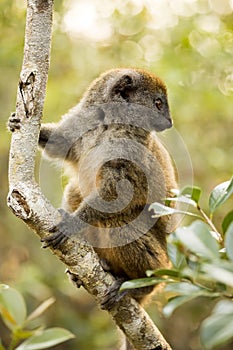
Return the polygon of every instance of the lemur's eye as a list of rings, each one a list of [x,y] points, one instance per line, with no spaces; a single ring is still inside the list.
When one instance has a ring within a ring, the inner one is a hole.
[[[162,110],[163,104],[162,100],[159,98],[158,97],[155,101],[155,106],[156,106],[158,110]]]

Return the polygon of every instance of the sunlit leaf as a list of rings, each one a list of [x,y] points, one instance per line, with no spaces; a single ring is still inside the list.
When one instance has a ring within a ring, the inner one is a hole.
[[[212,213],[229,198],[233,192],[233,176],[230,181],[226,181],[226,182],[220,184],[214,188],[210,195],[209,202],[209,206],[211,214]]]
[[[225,236],[225,244],[227,256],[228,256],[230,260],[233,260],[233,221],[228,228]]]
[[[220,300],[215,306],[213,310],[213,314],[233,314],[233,301],[227,300]]]
[[[17,347],[16,350],[35,350],[46,349],[66,341],[70,339],[74,338],[74,335],[70,332],[64,329],[56,327],[48,329],[47,329],[38,334],[31,337]]]
[[[194,206],[192,207],[197,207],[197,205],[195,201],[190,198],[189,198],[186,196],[180,196],[176,197],[170,197],[166,199],[171,202],[173,201],[175,202],[188,204]]]
[[[180,282],[178,283],[173,283],[166,286],[166,291],[172,292],[175,293],[182,295],[187,295],[199,293],[201,290],[201,288],[197,286],[187,282]]]
[[[225,344],[233,338],[233,302],[228,300],[224,300],[219,302],[215,307],[211,316],[204,320],[201,327],[201,340],[205,347],[205,348],[210,349],[217,346]]]
[[[187,186],[181,190],[181,195],[186,196],[186,197],[189,196],[191,200],[193,200],[197,205],[200,199],[201,195],[202,192],[200,188],[196,186]]]
[[[169,243],[168,241],[167,247],[168,255],[172,263],[175,268],[180,269],[185,268],[183,267],[187,266],[186,258],[185,258],[184,254],[181,253],[177,246],[172,243]]]
[[[231,263],[226,262],[222,261],[218,261],[210,264],[204,262],[201,266],[201,270],[207,274],[215,281],[217,281],[227,285],[233,287],[233,264]]]
[[[155,202],[156,203],[151,204],[149,208],[149,210],[153,210],[154,212],[153,218],[154,217],[159,217],[173,214],[177,213],[177,210],[173,208],[168,207],[159,203]]]
[[[217,241],[213,238],[210,232],[208,225],[200,221],[194,221],[190,226],[178,228],[176,231],[176,234],[181,243],[185,246],[191,251],[204,258],[209,259],[217,258],[219,255],[219,249]]]
[[[185,295],[190,296],[188,295],[203,296],[214,297],[219,296],[219,293],[216,293],[209,290],[203,287],[200,287],[194,284],[187,282],[179,282],[175,283],[171,283],[166,286],[165,290],[179,295]]]
[[[4,322],[7,327],[11,329],[15,328],[17,326],[17,322],[15,320],[6,308],[7,307],[4,307],[1,303],[0,301],[0,315],[1,315]]]
[[[200,281],[204,282],[206,280],[205,276],[206,277],[204,273],[202,273],[198,270],[197,269],[199,268],[199,264],[196,262],[189,261],[189,266],[186,267],[182,270],[181,275],[181,276],[187,280],[194,281]],[[209,282],[209,277],[208,280]],[[192,269],[191,267],[192,265]]]
[[[231,211],[225,216],[223,221],[222,224],[222,228],[224,234],[227,231],[228,227],[233,221],[233,210]]]
[[[190,212],[180,210],[172,208],[166,206],[156,202],[150,205],[149,210],[153,210],[154,212],[155,213],[151,216],[155,218],[156,218],[169,215],[178,214],[184,214],[192,216],[199,217],[199,216]]]
[[[26,318],[26,305],[23,298],[19,292],[14,289],[9,287],[9,286],[4,285],[0,285],[0,313],[4,322],[8,328],[12,329],[16,327],[18,325],[22,325],[24,322]]]
[[[46,311],[55,301],[56,300],[52,297],[48,299],[38,306],[27,318],[26,322],[28,322],[38,317]]]

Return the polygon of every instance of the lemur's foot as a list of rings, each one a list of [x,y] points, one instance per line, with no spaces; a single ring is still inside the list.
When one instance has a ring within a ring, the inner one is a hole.
[[[79,229],[79,228],[75,226],[75,218],[74,218],[68,213],[64,210],[62,209],[58,209],[62,217],[61,221],[50,229],[50,231],[49,229],[50,235],[41,239],[41,242],[43,242],[43,248],[51,247],[55,249],[59,249],[61,245],[63,245],[68,239],[70,237],[80,230]]]
[[[124,296],[127,294],[128,294],[128,290],[127,290],[120,292],[119,290],[123,282],[125,282],[125,279],[121,278],[117,278],[119,279],[116,279],[112,286],[108,289],[107,293],[105,294],[103,300],[101,304],[101,308],[105,310],[109,310],[113,308],[116,303]]]

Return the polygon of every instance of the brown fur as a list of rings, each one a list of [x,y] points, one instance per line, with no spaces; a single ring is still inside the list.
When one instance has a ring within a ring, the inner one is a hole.
[[[115,69],[103,74],[91,84],[80,103],[63,118],[60,123],[42,125],[39,144],[51,158],[65,158],[65,168],[70,178],[69,182],[65,190],[63,203],[64,207],[76,221],[76,231],[84,230],[85,236],[90,240],[101,259],[107,262],[111,271],[116,278],[130,279],[144,277],[146,270],[169,266],[166,248],[166,236],[174,229],[175,223],[174,218],[167,216],[153,222],[151,215],[148,210],[149,205],[156,201],[163,203],[166,196],[171,196],[171,189],[176,187],[175,173],[169,156],[153,131],[161,131],[172,126],[167,100],[166,86],[158,77],[144,70],[138,69]],[[95,186],[101,199],[111,207],[112,203],[118,199],[119,194],[127,204],[116,211],[105,212],[94,208],[97,201]],[[141,302],[144,297],[154,288],[150,287],[131,291],[132,296]],[[128,149],[128,154],[133,155],[133,160],[125,159],[115,155],[116,150],[123,152]],[[141,223],[130,225],[146,207],[145,213]],[[131,184],[129,188],[125,184],[117,194],[117,185],[126,178]],[[129,203],[127,202],[128,196],[133,188],[133,195]],[[90,225],[83,228],[80,219],[85,221]],[[142,154],[138,150],[135,143],[142,146]],[[111,144],[118,141],[117,146],[111,150]],[[76,233],[67,229],[67,235]],[[103,228],[108,229],[103,236]],[[102,166],[97,165],[102,159]],[[113,229],[118,228],[117,235]],[[121,239],[124,244],[119,244]],[[149,229],[145,232],[147,225]]]

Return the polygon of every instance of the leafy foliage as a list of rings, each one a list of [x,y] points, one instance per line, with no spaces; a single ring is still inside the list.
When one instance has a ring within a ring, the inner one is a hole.
[[[176,202],[189,204],[195,210],[199,213],[199,220],[195,220],[188,226],[179,227],[168,239],[168,253],[173,266],[170,270],[147,271],[148,278],[141,279],[127,282],[122,285],[122,290],[126,289],[143,287],[164,282],[166,285],[165,290],[168,295],[172,295],[169,299],[163,310],[165,316],[168,317],[180,306],[187,302],[200,296],[212,299],[215,298],[221,299],[217,303],[211,315],[203,321],[200,331],[202,343],[206,349],[211,349],[219,346],[233,339],[233,236],[233,218],[232,211],[225,216],[222,226],[224,231],[218,232],[213,222],[213,215],[218,208],[229,199],[233,192],[233,178],[230,180],[220,184],[213,189],[209,197],[209,209],[210,215],[208,216],[199,205],[201,194],[201,189],[194,187],[187,187],[179,192],[176,197],[168,199]],[[172,208],[159,205],[159,203],[155,203],[150,206],[156,217],[170,214],[173,215],[180,211]],[[187,215],[193,215],[193,213],[188,211]]]
[[[230,197],[233,192],[233,176],[232,179],[223,183],[222,183],[215,187],[210,196],[209,200],[209,204],[210,212],[211,214]]]
[[[11,333],[11,343],[9,346],[9,350],[33,350],[46,349],[66,341],[74,337],[72,333],[64,329],[56,327],[47,329],[44,329],[42,326],[35,328],[30,327],[31,322],[38,317],[55,301],[52,297],[44,302],[36,309],[32,313],[27,316],[26,305],[22,295],[16,290],[6,285],[0,284],[0,314],[4,323]],[[5,348],[0,342],[0,349],[4,350]]]

